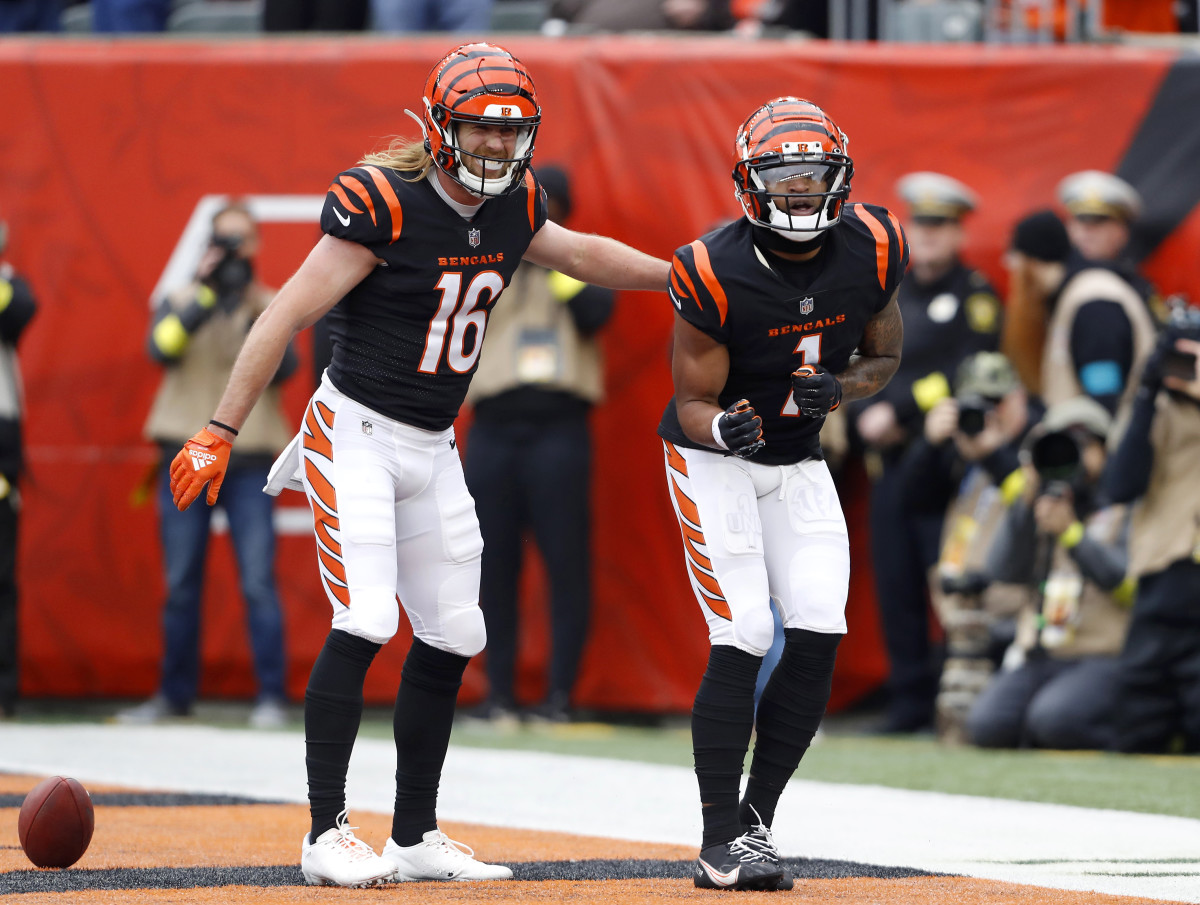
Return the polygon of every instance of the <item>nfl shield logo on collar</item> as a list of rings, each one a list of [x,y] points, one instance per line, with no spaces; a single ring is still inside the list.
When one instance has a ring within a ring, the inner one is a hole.
[[[814,309],[814,299],[811,297],[806,297],[800,301],[799,305],[800,311],[802,315],[808,315],[812,313]]]
[[[481,240],[481,234],[479,228],[471,228],[468,233],[468,240],[471,247],[478,247]]]

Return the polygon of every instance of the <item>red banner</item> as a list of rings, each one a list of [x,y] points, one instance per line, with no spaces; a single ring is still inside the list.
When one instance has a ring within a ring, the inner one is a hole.
[[[0,96],[8,127],[0,137],[0,213],[12,226],[11,261],[32,281],[42,306],[20,350],[27,384],[29,473],[20,552],[22,679],[26,696],[140,696],[157,682],[163,580],[153,503],[145,488],[154,455],[140,435],[159,374],[144,352],[150,297],[204,197],[246,194],[267,201],[322,194],[331,176],[395,134],[414,133],[403,108],[418,110],[427,69],[449,48],[446,38],[401,41],[366,38],[228,42],[11,40],[0,44]],[[561,164],[574,175],[575,229],[605,233],[664,258],[720,220],[738,215],[730,177],[734,129],[762,101],[785,93],[820,102],[850,136],[855,198],[895,206],[894,180],[912,169],[945,171],[973,186],[983,199],[970,224],[969,258],[1001,283],[1000,257],[1013,223],[1030,208],[1050,205],[1057,180],[1078,169],[1116,169],[1173,59],[1170,53],[1103,48],[898,47],[711,39],[522,39],[504,42],[532,68],[545,114],[535,160]],[[688,709],[707,657],[706,631],[686,579],[677,526],[668,501],[655,426],[670,391],[668,343],[672,314],[664,294],[626,294],[607,334],[608,403],[595,414],[595,613],[577,697],[580,705],[620,710],[675,711]],[[254,689],[242,608],[226,537],[216,539],[204,598],[204,695],[243,696]],[[839,656],[834,707],[876,686],[884,674],[866,553],[863,484],[852,480],[845,499],[855,537],[849,634]],[[312,539],[299,533],[281,539],[279,573],[287,620],[290,694],[299,699],[328,625],[329,608],[317,580]],[[294,270],[318,233],[301,215],[265,223],[262,268],[276,286]],[[1193,252],[1200,240],[1200,219],[1193,214],[1159,247],[1150,272],[1167,290],[1198,289]],[[521,686],[527,698],[539,692],[546,640],[540,573],[528,577]],[[405,642],[389,644],[368,678],[368,698],[383,703],[395,693]],[[296,421],[313,384],[306,369],[289,384],[287,403]],[[483,689],[477,663],[468,674],[468,698]],[[303,506],[300,496],[286,493],[283,506]]]

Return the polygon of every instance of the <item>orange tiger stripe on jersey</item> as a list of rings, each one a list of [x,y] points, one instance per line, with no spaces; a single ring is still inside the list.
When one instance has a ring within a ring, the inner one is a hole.
[[[699,304],[699,298],[694,285],[689,275],[679,259],[675,258],[672,264],[672,277],[676,277],[681,280],[688,296],[693,299]],[[683,293],[683,289],[676,285],[677,292]]]
[[[323,424],[317,417],[316,407],[321,408],[321,414],[327,424],[333,421],[333,413],[323,403],[317,402],[306,410],[305,421],[306,432],[304,442],[305,449],[332,461],[332,444]]]
[[[531,171],[527,169],[524,175],[524,179],[527,189],[527,199],[528,217],[531,229],[535,229],[535,207],[536,195],[534,179]]]
[[[667,451],[667,460],[669,465],[675,470],[687,477],[688,473],[686,461],[675,446],[668,441],[664,441],[664,445]]]
[[[369,173],[388,206],[392,225],[392,238],[390,242],[394,242],[400,237],[403,219],[401,206],[393,188],[379,168],[374,166],[366,166],[362,168]]]
[[[332,596],[344,606],[350,606],[350,597],[344,564],[341,559],[341,546],[331,535],[331,530],[338,530],[340,523],[337,513],[336,493],[333,487],[309,459],[305,458],[305,472],[317,502],[313,505],[314,521],[314,530],[318,540],[317,551],[319,560],[329,575],[322,574],[322,579]],[[305,444],[307,449],[309,438],[306,433]]]
[[[305,472],[318,503],[332,515],[336,515],[337,511],[336,504],[336,492],[331,484],[309,459],[305,459]]]
[[[892,224],[898,238],[899,247],[901,251],[901,255],[903,255],[903,250],[906,243],[906,236],[902,227],[897,217],[890,211],[888,211],[888,219]]]
[[[340,175],[339,181],[361,198],[364,203],[374,225],[378,225],[373,200],[366,188],[356,176],[352,178],[346,175]]]
[[[853,208],[860,218],[868,227],[876,240],[877,248],[877,266],[878,278],[881,288],[885,288],[889,259],[890,242],[886,229],[880,220],[872,214],[861,204],[854,204]]]
[[[340,184],[336,182],[330,185],[328,191],[334,194],[347,210],[353,213],[363,213],[363,210],[355,205],[349,198]]]
[[[715,300],[718,309],[720,322],[723,326],[727,313],[728,301],[724,291],[712,268],[711,261],[707,250],[702,241],[696,240],[689,246],[693,248],[697,270],[706,287]]]

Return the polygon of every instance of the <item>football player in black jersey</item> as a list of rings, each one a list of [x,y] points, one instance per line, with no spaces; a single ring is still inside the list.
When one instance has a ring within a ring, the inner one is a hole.
[[[305,699],[306,758],[312,826],[302,845],[302,870],[307,883],[360,887],[395,881],[507,879],[509,868],[479,862],[438,830],[434,808],[458,691],[467,660],[484,649],[485,629],[478,602],[482,542],[472,500],[465,485],[452,425],[476,367],[488,315],[523,257],[583,281],[616,289],[661,289],[670,265],[608,238],[572,232],[546,219],[545,198],[529,165],[541,113],[527,68],[505,50],[485,43],[455,48],[433,68],[424,90],[423,142],[397,143],[339,175],[329,189],[321,219],[324,236],[252,328],[212,422],[187,443],[172,465],[172,487],[178,508],[188,507],[208,484],[207,502],[215,503],[235,434],[272,375],[291,336],[331,310],[332,360],[306,413],[303,429],[273,470],[269,490],[302,484],[314,513],[320,576],[334,610],[333,626],[312,671]],[[345,775],[361,717],[365,675],[375,655],[398,629],[401,604],[415,632],[396,699],[397,788],[392,831],[381,856],[354,835],[345,818]]]
[[[693,708],[692,734],[705,830],[694,885],[709,888],[760,889],[791,888],[794,882],[781,863],[771,832],[777,801],[817,729],[829,697],[836,649],[844,631],[850,555],[845,520],[818,438],[825,416],[842,402],[876,394],[899,365],[903,331],[896,295],[909,255],[898,219],[880,206],[847,203],[853,169],[845,136],[822,110],[806,100],[783,96],[753,112],[737,133],[734,182],[746,216],[677,250],[667,291],[676,307],[673,371],[675,393],[661,420],[669,491],[680,522],[689,578],[708,623],[711,653]],[[753,697],[758,672],[773,635],[772,599],[785,625],[785,650],[761,697],[756,718]],[[754,726],[758,734],[745,797],[738,801],[742,766]]]

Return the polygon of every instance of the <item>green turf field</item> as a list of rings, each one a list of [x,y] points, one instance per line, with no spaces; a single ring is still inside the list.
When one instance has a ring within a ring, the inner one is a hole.
[[[948,747],[929,737],[884,738],[830,733],[821,735],[800,766],[796,778],[995,797],[1200,818],[1200,758],[1177,756],[1132,756],[1082,752],[987,751],[969,747]],[[524,726],[506,731],[472,721],[459,720],[454,729],[454,745],[563,753],[687,766],[691,765],[690,733],[686,728],[652,729],[586,723],[557,726]],[[363,733],[390,735],[391,725],[370,721]]]

